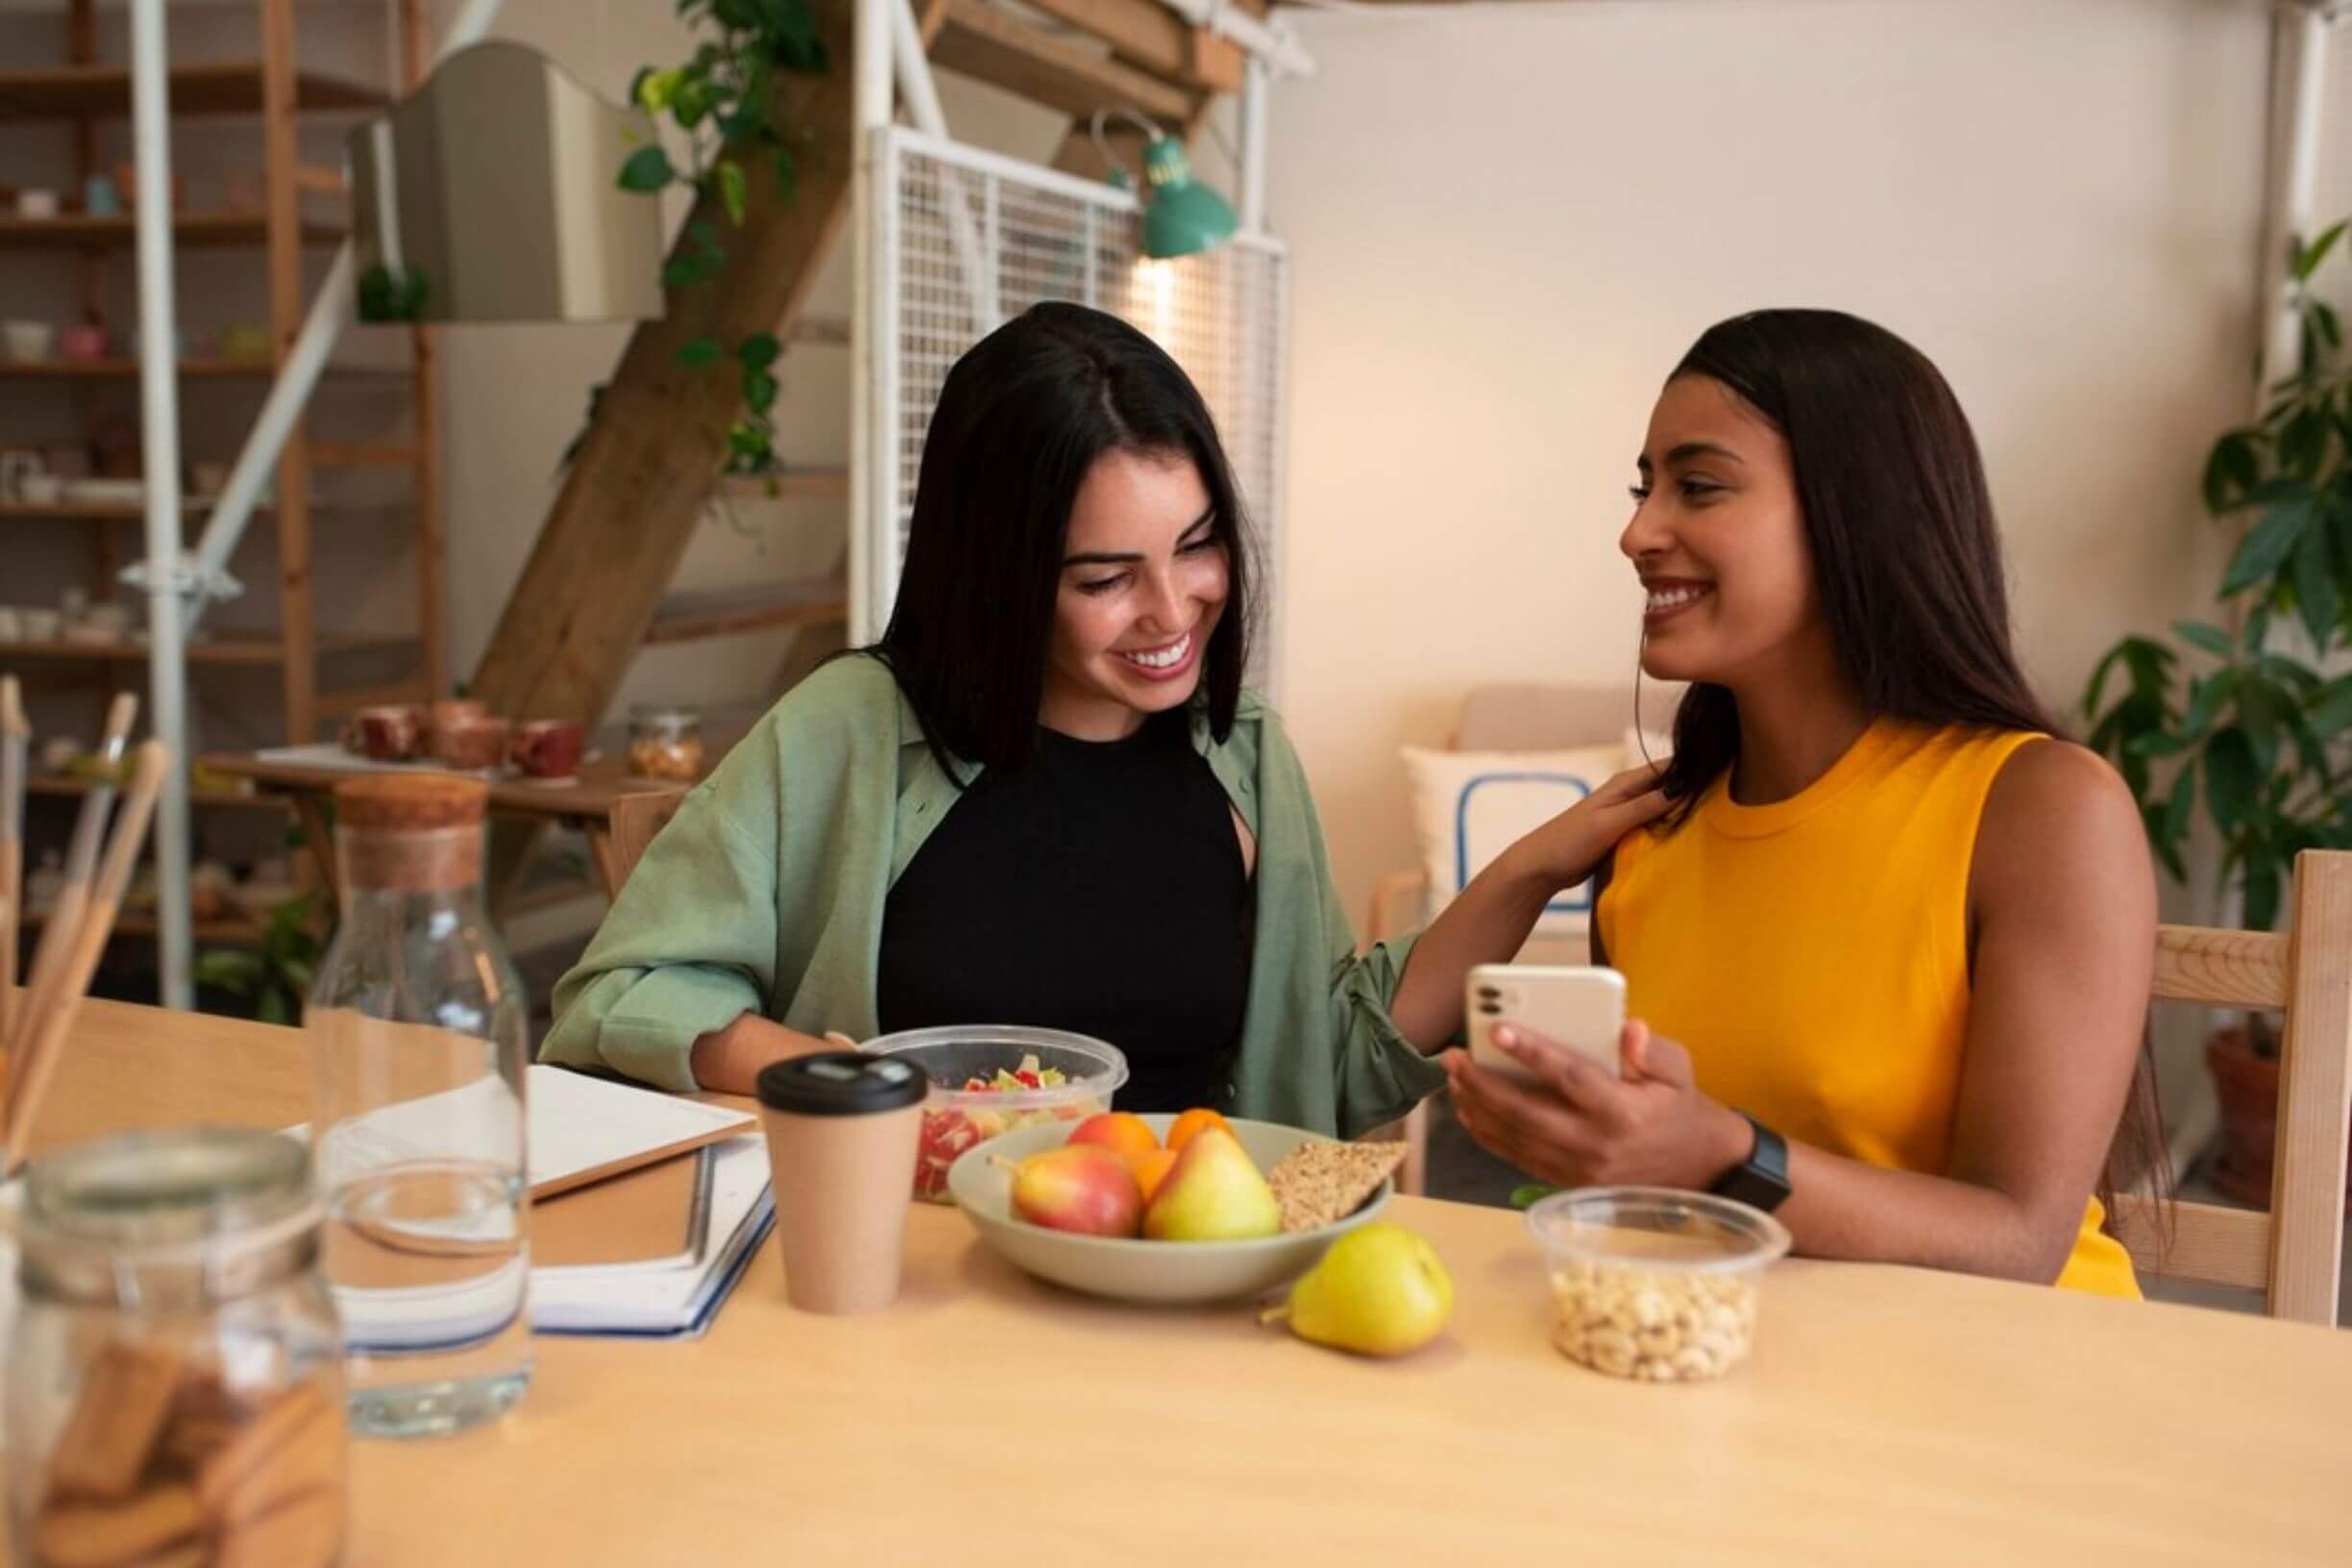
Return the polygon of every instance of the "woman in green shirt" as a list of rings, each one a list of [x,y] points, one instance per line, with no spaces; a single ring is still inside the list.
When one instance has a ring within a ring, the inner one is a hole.
[[[674,1090],[747,1090],[760,1066],[824,1042],[928,1023],[1017,1022],[1096,1033],[1128,1052],[1134,1073],[1122,1108],[1171,1111],[1198,1103],[1346,1137],[1395,1118],[1445,1081],[1432,1055],[1459,1032],[1465,970],[1512,956],[1552,896],[1582,880],[1618,836],[1664,809],[1649,772],[1623,775],[1503,855],[1420,936],[1357,955],[1300,763],[1275,715],[1246,690],[1253,570],[1244,513],[1209,411],[1182,370],[1148,338],[1113,317],[1074,306],[1041,305],[989,335],[950,371],[925,440],[899,595],[880,643],[832,661],[788,694],[685,801],[631,876],[579,965],[559,983],[544,1060],[603,1067]]]

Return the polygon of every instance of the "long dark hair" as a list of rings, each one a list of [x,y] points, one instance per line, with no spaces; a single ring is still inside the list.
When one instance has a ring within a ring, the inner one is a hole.
[[[1207,404],[1183,370],[1149,337],[1112,315],[1071,304],[1039,304],[989,334],[951,367],[928,428],[895,606],[874,652],[891,666],[935,749],[994,769],[1017,768],[1031,755],[1044,684],[1069,519],[1080,486],[1100,456],[1115,452],[1188,457],[1212,500],[1212,534],[1226,548],[1229,596],[1205,651],[1199,697],[1214,736],[1230,735],[1247,663],[1251,625],[1249,530],[1237,486]]]
[[[1703,333],[1668,379],[1702,375],[1728,388],[1780,431],[1788,445],[1818,591],[1842,672],[1868,714],[1923,723],[2064,734],[2031,690],[2014,653],[2001,544],[1980,452],[1959,401],[1933,363],[1899,336],[1852,315],[1822,309],[1773,309],[1723,321]],[[1737,706],[1728,688],[1704,682],[1692,684],[1678,710],[1664,785],[1683,817],[1735,761],[1741,741]],[[2144,1032],[2140,1063],[2098,1191],[2112,1215],[2116,1188],[2144,1171],[2168,1180],[2151,1050]]]

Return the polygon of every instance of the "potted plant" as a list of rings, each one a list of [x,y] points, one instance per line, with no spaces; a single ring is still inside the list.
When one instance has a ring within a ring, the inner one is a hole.
[[[2201,813],[2219,843],[2221,886],[2239,894],[2239,920],[2248,930],[2273,929],[2287,894],[2295,855],[2307,847],[2352,848],[2352,678],[2331,655],[2352,644],[2352,377],[2340,368],[2342,323],[2312,283],[2346,232],[2341,221],[2291,255],[2290,301],[2300,326],[2297,370],[2274,387],[2260,422],[2225,432],[2213,446],[2202,478],[2206,508],[2243,527],[2217,593],[2238,623],[2177,621],[2170,639],[2126,636],[2100,659],[2083,704],[2094,727],[2088,743],[2115,763],[2138,798],[2155,856],[2178,882],[2190,879],[2184,850]],[[2206,1045],[2222,1111],[2224,1147],[2214,1179],[2234,1199],[2267,1204],[2278,1086],[2278,1037],[2266,1018],[2255,1016],[2213,1033]]]
[[[207,950],[198,956],[194,968],[195,981],[246,999],[258,1022],[297,1025],[324,945],[313,919],[311,895],[302,894],[274,907],[264,924],[258,951],[235,948]]]

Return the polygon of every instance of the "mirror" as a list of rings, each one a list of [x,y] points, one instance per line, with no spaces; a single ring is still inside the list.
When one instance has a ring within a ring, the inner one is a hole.
[[[440,62],[420,89],[382,116],[355,128],[348,140],[360,322],[591,322],[657,318],[663,313],[661,205],[657,199],[619,188],[618,173],[629,154],[656,139],[647,116],[608,104],[534,49],[495,40],[457,51]]]

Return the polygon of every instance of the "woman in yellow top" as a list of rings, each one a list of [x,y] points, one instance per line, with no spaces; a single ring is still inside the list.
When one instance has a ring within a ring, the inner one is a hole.
[[[1735,318],[1704,333],[1669,380],[1653,412],[1622,547],[1647,592],[1642,670],[1690,683],[1662,783],[1676,809],[1620,842],[1596,916],[1595,957],[1626,974],[1630,1015],[1617,1078],[1524,1031],[1506,1044],[1544,1085],[1526,1090],[1452,1054],[1448,1068],[1461,1121],[1486,1146],[1535,1175],[1566,1185],[1640,1184],[1720,1190],[1776,1209],[1802,1253],[1918,1264],[2136,1296],[2129,1258],[2101,1225],[2114,1173],[2154,1149],[2154,1106],[2143,1052],[2156,914],[2152,869],[2133,797],[2100,759],[2052,735],[2012,652],[1999,542],[1977,447],[1958,402],[1929,360],[1883,329],[1835,311],[1774,310]]]

